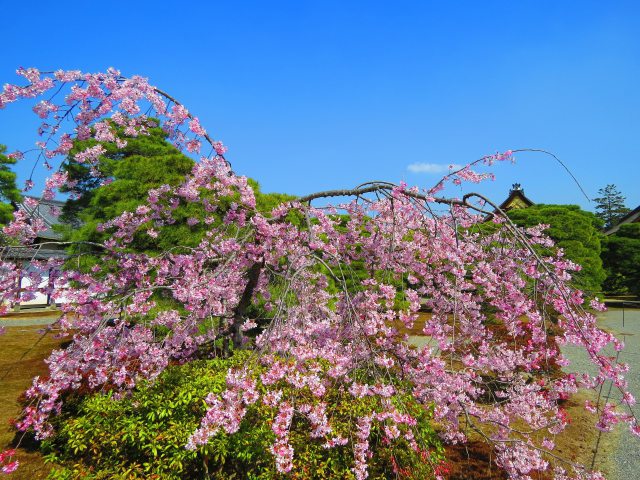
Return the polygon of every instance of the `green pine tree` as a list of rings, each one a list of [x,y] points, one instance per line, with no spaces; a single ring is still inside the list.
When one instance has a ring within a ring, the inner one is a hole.
[[[13,217],[14,206],[11,203],[16,203],[21,201],[22,197],[21,193],[16,184],[16,174],[11,170],[11,166],[15,164],[16,160],[3,155],[6,151],[6,146],[0,144],[0,225],[7,224]]]
[[[598,190],[599,197],[592,199],[597,202],[596,209],[596,215],[605,222],[605,229],[607,229],[617,224],[617,223],[629,210],[625,205],[625,197],[620,193],[614,184],[609,184],[605,187]]]
[[[602,235],[601,231],[602,221],[591,212],[583,211],[576,205],[552,205],[538,204],[527,208],[508,211],[509,218],[519,226],[530,227],[540,224],[549,224],[547,234],[555,241],[557,246],[563,248],[568,259],[582,266],[582,270],[574,273],[574,285],[584,291],[589,292],[599,292],[606,276],[600,256]]]
[[[76,141],[63,168],[68,172],[70,180],[77,182],[73,189],[74,197],[68,200],[63,208],[62,220],[66,226],[65,232],[67,240],[77,242],[86,241],[102,243],[109,234],[99,231],[97,226],[120,215],[125,211],[134,212],[139,205],[146,203],[149,190],[165,184],[175,186],[181,183],[194,167],[194,160],[183,154],[166,140],[166,133],[161,128],[151,128],[148,135],[128,137],[119,132],[121,137],[127,140],[127,146],[120,150],[114,143],[106,142],[101,143],[106,152],[94,167],[100,172],[101,179],[92,174],[89,165],[74,161],[74,155],[89,147],[96,145],[97,141]],[[190,217],[203,219],[205,215],[200,204],[181,204],[173,213],[176,222],[161,227],[157,238],[152,238],[147,235],[136,236],[130,246],[133,251],[162,252],[177,246],[193,247],[199,244],[206,227],[202,224],[190,226],[187,221]],[[256,193],[257,206],[261,210],[267,212],[280,203],[295,197],[282,194],[262,194],[257,182],[250,179],[250,184]],[[74,251],[86,251],[84,246],[73,246]],[[220,205],[216,213],[225,212],[225,205]]]

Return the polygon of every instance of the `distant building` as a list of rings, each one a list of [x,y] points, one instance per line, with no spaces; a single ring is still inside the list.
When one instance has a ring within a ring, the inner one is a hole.
[[[42,219],[47,229],[39,233],[33,244],[41,244],[49,242],[57,242],[62,240],[62,235],[58,232],[53,227],[61,225],[60,216],[65,202],[57,200],[46,200],[33,197],[25,197],[22,203],[17,204],[17,208],[26,212],[30,217]],[[35,208],[30,207],[24,202],[28,198],[35,199],[38,203]],[[55,244],[49,244],[46,248],[55,250]]]
[[[527,197],[525,195],[520,183],[514,183],[510,191],[507,199],[501,203],[499,207],[502,211],[506,212],[513,209],[520,209],[529,207],[535,204]]]
[[[636,223],[640,223],[640,205],[633,210],[629,212],[619,220],[619,222],[604,232],[606,235],[610,235],[618,231],[621,226],[625,224]]]
[[[14,205],[15,208],[25,211],[31,218],[38,218],[46,225],[47,229],[39,233],[33,243],[28,246],[12,246],[4,247],[3,257],[7,260],[16,262],[21,267],[23,274],[20,279],[20,286],[24,288],[32,285],[28,276],[29,272],[34,270],[33,261],[54,258],[66,258],[65,247],[61,244],[62,235],[53,228],[61,223],[59,218],[64,202],[56,200],[46,200],[36,199],[39,203],[34,209],[23,202]],[[43,307],[54,306],[52,299],[43,294],[36,294],[36,298],[21,303],[19,307]],[[55,272],[49,271],[43,277],[42,281],[45,286]]]
[[[514,183],[509,191],[509,195],[499,206],[500,211],[507,212],[510,210],[526,208],[535,204],[527,197],[526,197],[520,183]],[[484,219],[484,221],[488,221],[493,218],[493,214],[489,214]],[[494,209],[494,214],[498,213],[499,209]]]

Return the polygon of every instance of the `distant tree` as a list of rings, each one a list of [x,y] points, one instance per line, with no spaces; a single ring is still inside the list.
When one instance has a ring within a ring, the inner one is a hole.
[[[605,187],[598,190],[599,197],[592,199],[597,202],[596,209],[596,215],[605,222],[605,228],[609,228],[616,224],[629,210],[625,205],[625,198],[614,184],[609,184]]]
[[[109,236],[100,229],[99,225],[113,219],[126,212],[135,212],[138,207],[147,201],[149,191],[167,185],[173,188],[182,182],[191,171],[195,163],[191,158],[183,154],[166,139],[166,134],[161,128],[150,128],[147,135],[133,137],[120,134],[127,144],[119,149],[115,142],[98,142],[94,140],[76,141],[63,167],[74,186],[65,190],[74,194],[63,207],[62,219],[66,226],[65,233],[68,240],[78,241],[102,242]],[[207,213],[194,205],[178,206],[170,223],[156,227],[158,234],[155,238],[144,235],[137,236],[130,246],[133,250],[149,252],[166,250],[178,246],[194,247],[199,243],[207,225],[213,219],[220,221],[221,214],[230,206],[232,198],[226,205],[219,204],[214,212]],[[256,194],[256,206],[260,211],[269,212],[279,204],[295,197],[284,194],[261,194],[258,182],[246,179]],[[103,146],[104,151],[96,165],[90,166],[74,158],[76,154],[97,145]]]
[[[526,227],[532,227],[539,224],[547,224],[551,227],[546,231],[555,242],[557,246],[563,248],[566,258],[580,265],[583,269],[574,274],[574,285],[584,291],[591,292],[599,292],[606,275],[603,268],[600,256],[601,252],[601,236],[600,229],[602,225],[601,220],[592,213],[582,210],[576,205],[552,205],[539,204],[523,209],[515,209],[508,212],[509,217],[518,225]]]
[[[616,233],[605,237],[602,254],[603,265],[606,270],[607,276],[604,286],[606,292],[615,294],[630,293],[640,296],[640,223],[621,225]]]
[[[15,164],[16,160],[8,157],[4,154],[6,150],[6,146],[0,144],[0,225],[6,224],[12,219],[12,215],[14,208],[11,203],[19,202],[22,197],[20,190],[16,187],[16,175],[11,169],[11,165]]]
[[[74,187],[62,189],[73,194],[63,208],[62,221],[75,227],[87,222],[87,218],[94,217],[103,221],[118,215],[128,208],[123,202],[135,207],[147,198],[148,188],[155,188],[163,184],[175,185],[189,173],[195,162],[180,152],[170,143],[166,141],[166,134],[159,128],[149,128],[148,135],[126,136],[119,130],[118,134],[127,142],[121,149],[113,142],[98,142],[94,140],[75,141],[63,168]],[[76,158],[77,154],[87,149],[99,145],[104,150],[96,164],[90,165],[84,161]],[[96,201],[94,197],[99,194],[111,196]],[[116,185],[110,184],[117,181]]]
[[[150,128],[149,134],[136,137],[124,137],[127,144],[120,150],[114,142],[76,141],[63,167],[71,182],[76,182],[72,189],[65,189],[74,194],[66,203],[63,209],[62,219],[66,226],[65,235],[68,240],[80,241],[102,242],[108,237],[97,226],[120,215],[126,211],[132,212],[147,199],[149,190],[165,185],[177,186],[191,170],[194,164],[193,160],[180,152],[166,140],[166,135],[160,128]],[[134,250],[151,251],[166,247],[197,243],[198,240],[186,220],[190,212],[185,211],[183,221],[175,222],[169,232],[163,230],[163,235],[159,238],[137,238],[132,246]],[[99,144],[104,150],[97,163],[91,167],[74,157],[78,153]],[[96,169],[99,174],[96,178]]]

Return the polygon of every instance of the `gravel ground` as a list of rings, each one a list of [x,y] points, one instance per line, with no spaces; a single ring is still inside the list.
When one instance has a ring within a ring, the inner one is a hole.
[[[620,426],[615,432],[602,434],[597,450],[594,467],[607,473],[608,480],[631,480],[640,479],[640,439],[631,434],[627,426]],[[625,342],[625,349],[620,353],[619,361],[629,364],[630,368],[627,377],[630,392],[635,396],[639,403],[634,409],[635,415],[640,416],[640,309],[630,309],[612,308],[599,315],[599,324],[601,328],[611,332]],[[562,352],[572,361],[567,371],[585,371],[595,374],[596,369],[589,361],[585,352],[577,347],[565,347]],[[428,342],[430,338],[421,336],[410,336],[410,343],[420,347]],[[609,394],[612,399],[620,398],[620,393],[614,388],[609,392],[609,384],[606,384],[602,392],[603,398]],[[615,352],[610,348],[610,354],[615,357]]]
[[[625,342],[625,349],[620,353],[619,361],[629,364],[630,368],[627,377],[630,392],[640,401],[640,309],[623,309],[613,308],[599,316],[600,327],[614,334]],[[627,426],[620,426],[614,434],[602,434],[602,443],[611,443],[609,458],[596,457],[596,467],[603,462],[610,465],[608,479],[613,480],[626,480],[640,478],[640,439],[632,435]],[[574,347],[567,347],[562,350],[572,362],[570,370],[595,372],[595,368],[591,368],[585,353]],[[621,394],[614,388],[610,390],[606,383],[601,395],[606,398],[610,391],[610,398],[617,400]],[[634,409],[636,415],[640,414],[637,405]],[[611,355],[615,357],[615,352],[611,349]]]

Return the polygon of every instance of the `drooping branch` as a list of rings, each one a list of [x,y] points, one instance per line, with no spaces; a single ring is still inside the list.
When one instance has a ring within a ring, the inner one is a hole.
[[[184,106],[183,104],[166,92],[156,87],[153,87],[153,90],[158,94],[164,97],[168,100],[176,105]],[[213,149],[215,142],[206,131],[202,136]],[[195,118],[191,112],[186,114],[189,119],[194,120]],[[121,77],[123,81],[127,78]],[[230,161],[229,163],[227,159],[227,162],[230,166]],[[220,157],[224,158],[221,154]]]
[[[322,198],[341,197],[355,197],[370,193],[384,192],[389,193],[401,186],[387,182],[370,182],[364,186],[351,189],[342,189],[321,191],[301,197],[295,200],[301,203],[308,203],[316,199]],[[441,197],[434,197],[427,194],[408,190],[402,190],[403,195],[421,200],[450,205],[465,205],[461,200]]]

